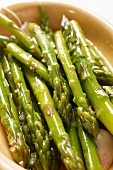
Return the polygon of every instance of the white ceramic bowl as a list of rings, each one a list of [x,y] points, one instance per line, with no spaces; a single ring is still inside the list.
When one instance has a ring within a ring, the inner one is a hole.
[[[39,5],[43,5],[47,12],[49,16],[52,29],[55,30],[59,29],[62,16],[64,14],[70,19],[76,19],[79,23],[83,29],[86,37],[90,40],[97,46],[107,59],[113,67],[113,26],[108,23],[94,14],[85,10],[80,7],[62,3],[50,2],[28,2],[30,3],[25,3],[15,4],[9,7],[12,10],[17,14],[22,21],[29,20],[27,21],[39,22]],[[24,169],[22,168],[14,162],[10,152],[6,136],[4,129],[0,122],[0,166],[1,170],[20,170]],[[6,30],[4,30],[0,25],[0,34],[6,34]]]

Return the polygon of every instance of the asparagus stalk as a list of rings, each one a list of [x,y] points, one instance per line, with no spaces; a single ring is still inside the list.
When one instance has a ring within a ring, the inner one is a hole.
[[[97,118],[99,118],[102,122],[108,129],[111,133],[113,133],[112,126],[113,123],[112,122],[113,116],[112,109],[109,109],[113,107],[110,101],[109,100],[108,96],[106,94],[99,85],[95,77],[87,60],[86,57],[82,57],[83,53],[81,52],[80,43],[76,43],[76,47],[74,44],[73,47],[74,51],[73,56],[76,68],[81,81],[82,82],[84,83],[81,83],[86,85],[83,85],[84,91],[85,91],[88,98],[90,102],[94,108],[95,109]],[[77,24],[75,21],[71,21],[71,23],[73,27],[74,30],[78,29]],[[82,37],[85,36],[81,34],[77,37]],[[81,42],[83,40],[84,43],[84,39],[81,38]],[[80,31],[76,32],[79,33],[79,32]],[[104,104],[105,107],[103,107]],[[89,85],[88,83],[89,81]],[[86,86],[87,83],[87,87]],[[108,113],[107,111],[108,109]],[[86,90],[87,89],[87,92]],[[101,108],[102,107],[102,110]],[[105,114],[106,113],[108,114]]]
[[[102,56],[101,52],[97,49],[98,48],[94,46],[94,44],[87,40],[87,42],[89,49],[95,60],[101,68],[103,70],[108,73],[113,73],[113,70],[112,72],[108,64],[107,65],[107,60],[106,62],[104,56]]]
[[[56,146],[53,141],[54,140],[50,140],[51,154],[51,159],[52,157],[51,162],[51,166],[50,164],[51,170],[58,170],[61,162],[60,154]],[[37,112],[38,112],[41,118],[41,121],[48,133],[48,128],[45,120],[42,113],[41,112],[41,111],[34,95],[30,86],[28,85],[30,84],[26,84],[30,87],[27,88],[29,88],[31,93],[30,92],[33,106],[36,111]]]
[[[76,148],[74,149],[76,149],[78,154],[81,159],[83,159],[83,155],[82,150],[80,143],[80,142],[77,130],[77,124],[75,114],[75,109],[74,109],[72,114],[72,118],[70,126],[67,131],[69,135],[70,141],[72,146]]]
[[[40,49],[39,49],[37,44],[35,44],[33,40],[20,28],[11,20],[4,15],[5,14],[0,13],[0,24],[2,25],[14,35],[15,35],[15,36],[21,43],[25,45],[31,54],[32,54],[37,58],[41,59],[41,53]]]
[[[0,35],[0,47],[3,48],[7,45],[6,44],[10,43],[11,42],[15,40],[12,38],[10,38],[6,36]]]
[[[81,119],[83,125],[93,137],[96,137],[98,133],[98,124],[94,116],[93,117],[93,112],[91,108],[87,102],[87,100],[85,94],[84,94],[77,76],[74,65],[73,65],[67,48],[66,45],[65,41],[61,32],[62,31],[57,31],[55,34],[55,39],[58,52],[58,56],[62,64],[68,80],[70,86],[74,97],[73,102],[78,106],[77,113]]]
[[[40,16],[41,26],[42,30],[46,33],[47,36],[51,43],[51,41],[52,41],[55,47],[54,41],[54,37],[50,24],[49,18],[47,14],[47,13],[43,7],[42,5],[40,8]]]
[[[77,71],[78,74],[82,84],[85,92],[91,104],[95,110],[96,114],[96,117],[101,121],[111,134],[113,134],[113,105],[110,101],[108,96],[98,83],[94,74],[93,73],[91,68],[85,57],[78,56],[75,63]]]
[[[108,73],[109,74],[110,73],[111,75],[113,71],[110,69],[110,66],[108,66],[105,60],[105,59],[100,52],[91,42],[89,43],[88,39],[87,42],[91,52],[95,59],[98,63],[98,65],[102,67],[102,69],[106,72],[104,73]],[[113,103],[113,90],[111,86],[107,86],[108,82],[107,84],[107,82],[110,80],[106,79],[106,83],[104,84],[106,84],[106,86],[102,86],[102,87],[108,95],[112,103]],[[105,79],[104,81],[105,82]]]
[[[97,79],[101,85],[109,86],[113,85],[113,71],[110,70],[107,64],[104,60],[104,59],[101,55],[97,50],[98,49],[95,49],[93,45],[87,42],[89,49],[95,60],[100,68],[100,70],[95,69],[95,65],[93,69],[92,67],[94,73],[97,78]]]
[[[29,30],[36,39],[42,51],[42,55],[44,58],[47,64],[48,69],[49,73],[50,81],[53,86],[54,90],[53,94],[53,98],[55,102],[55,105],[57,109],[59,114],[61,117],[63,121],[66,126],[69,126],[70,122],[71,114],[72,107],[70,101],[70,89],[66,81],[62,76],[60,71],[60,67],[57,60],[56,55],[53,48],[51,46],[46,36],[42,30],[38,25],[34,23],[30,23],[28,26],[28,28]]]
[[[7,46],[6,46],[8,51],[16,58],[31,69],[32,70],[34,71],[43,78],[47,81],[49,81],[48,76],[48,72],[45,66],[39,62],[39,61],[32,57],[32,55],[27,52],[26,52],[21,48],[19,46],[12,42],[12,43],[7,44]]]
[[[61,157],[60,153],[55,144],[53,140],[51,140],[51,145],[52,159],[51,164],[50,168],[51,166],[50,170],[59,170],[59,168],[61,164]]]
[[[4,126],[7,133],[7,137],[9,142],[10,150],[12,153],[14,159],[20,166],[25,167],[27,168],[29,164],[29,149],[25,142],[25,141],[19,121],[18,116],[18,114],[11,95],[9,92],[8,88],[8,84],[6,84],[6,80],[4,80],[4,75],[1,64],[0,65],[0,111],[1,109],[0,113],[1,121],[3,125]],[[5,87],[3,82],[3,81],[5,82]],[[7,87],[7,91],[6,89]]]
[[[15,85],[13,79],[10,67],[8,59],[4,53],[3,56],[1,58],[2,65],[4,73],[10,86],[12,94],[13,99],[15,102],[15,104],[17,108],[19,114],[18,117],[19,115],[19,120],[22,127],[23,132],[25,139],[26,142],[29,147],[30,151],[30,156],[33,151],[34,153],[34,146],[31,139],[31,135],[30,131],[27,126],[26,123],[26,122],[23,109],[21,105],[19,105],[20,98],[19,100],[17,93],[15,89]],[[9,58],[11,54],[9,52],[8,54]]]
[[[101,164],[100,161],[96,146],[96,145],[93,139],[83,128],[81,122],[79,118],[77,118],[77,124],[78,132],[82,147],[83,152],[86,165],[87,169],[88,170],[104,170],[104,169]]]
[[[32,140],[35,145],[36,150],[39,157],[39,159],[41,163],[44,170],[49,170],[51,160],[51,156],[50,143],[48,134],[45,130],[44,127],[41,122],[41,119],[38,113],[36,112],[35,111],[32,105],[32,102],[30,97],[30,93],[26,86],[26,85],[21,68],[17,62],[17,60],[15,60],[11,57],[10,56],[11,69],[14,81],[15,84],[18,91],[18,95],[21,99],[21,103],[25,112],[26,115],[27,125],[31,132]]]
[[[49,18],[47,14],[47,13],[43,7],[42,5],[40,8],[40,15],[41,27],[44,32],[45,32],[50,43],[50,44],[54,50],[54,51],[57,55],[57,52],[54,39],[54,33],[52,31],[50,24]]]
[[[79,157],[76,151],[73,147],[71,147],[70,141],[68,135],[65,131],[64,127],[60,118],[55,108],[53,100],[51,96],[47,87],[42,80],[37,77],[35,73],[31,72],[26,68],[24,68],[24,73],[32,89],[41,109],[46,121],[49,128],[50,133],[51,137],[54,141],[58,149],[61,154],[61,158],[67,169],[67,170],[71,170],[75,169],[80,170],[84,169],[83,163],[81,159]]]
[[[82,30],[77,21],[72,21],[71,24],[65,16],[64,15],[62,21],[61,26],[63,35],[65,39],[70,52],[72,56],[76,53],[83,55],[87,58],[90,63],[92,67],[92,69],[97,79],[101,85],[106,85],[106,83],[109,87],[109,85],[113,85],[113,74],[109,72],[106,72],[103,68],[103,67],[99,61],[100,60],[95,60],[95,57],[88,45],[86,39]],[[74,62],[74,59],[71,60]]]
[[[18,106],[20,115],[19,117],[23,128],[23,130],[27,144],[30,146],[31,151],[30,166],[31,167],[38,166],[38,170],[39,169],[42,169],[40,164],[38,163],[38,164],[37,166],[37,162],[40,162],[35,160],[37,159],[37,157],[35,153],[34,152],[34,151],[31,138],[30,132],[28,128],[25,120],[23,120],[23,112],[24,112],[22,107],[20,103],[20,106]],[[6,71],[7,78],[11,86],[12,83],[13,85],[12,91],[14,94],[14,98],[15,100],[15,97],[17,102],[15,103],[18,103],[18,99],[15,88],[14,86],[15,86],[12,78],[12,74],[11,72],[9,63],[5,55],[1,57],[2,61],[2,64],[3,62],[5,73]],[[36,101],[33,100],[33,107],[35,103],[35,108],[36,112],[38,112],[41,117],[41,121],[45,128],[45,122],[41,115],[41,114],[37,105]],[[60,161],[56,158],[55,160],[52,159],[51,161],[53,162],[54,161],[53,165],[52,163],[52,167],[55,167],[57,169],[56,163],[59,164],[58,162]],[[54,152],[54,148],[52,148],[52,152]],[[9,56],[10,58],[10,54],[8,54]],[[32,157],[33,154],[33,159]],[[21,101],[20,102],[21,104]],[[40,165],[40,168],[39,167]]]
[[[113,104],[113,88],[110,86],[102,86],[102,87],[108,95],[112,104]]]
[[[7,79],[11,89],[12,94],[14,91],[15,87],[12,76],[9,63],[7,58],[5,54],[2,54],[1,61],[4,72],[6,79]]]

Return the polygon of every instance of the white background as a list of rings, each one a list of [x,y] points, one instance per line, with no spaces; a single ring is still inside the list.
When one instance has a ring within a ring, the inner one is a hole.
[[[76,4],[81,6],[97,14],[105,19],[110,23],[113,25],[113,0],[52,0],[54,1],[61,2],[65,1],[63,2],[68,2],[74,5],[76,5]],[[14,3],[20,2],[24,2],[35,1],[35,0],[0,0],[0,7],[7,6]],[[51,0],[36,0],[38,1],[53,1]]]

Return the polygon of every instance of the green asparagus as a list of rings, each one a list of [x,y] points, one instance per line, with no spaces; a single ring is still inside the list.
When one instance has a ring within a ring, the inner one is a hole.
[[[12,38],[10,38],[6,36],[0,35],[0,47],[3,48],[7,45],[5,44],[7,44],[14,41],[14,39]]]
[[[2,65],[0,63],[0,115],[1,121],[3,125],[4,126],[7,133],[7,137],[9,142],[10,150],[12,153],[14,159],[20,166],[25,167],[27,168],[29,165],[29,149],[25,142],[25,141],[20,124],[18,117],[18,114],[14,103],[12,97],[11,93],[9,93],[10,91],[8,89],[8,83],[4,86],[3,80],[4,82],[4,77],[5,77],[2,69]],[[7,91],[6,89],[7,87]],[[6,83],[6,80],[5,81]]]
[[[52,47],[54,48],[55,47],[54,40],[54,35],[51,28],[49,18],[47,13],[43,7],[41,5],[40,10],[40,15],[41,27],[43,31],[45,31],[46,34],[51,44],[51,41],[53,43]]]
[[[26,133],[27,129],[25,128],[27,128],[25,124],[24,126],[24,130]],[[58,162],[60,161],[57,159],[56,158],[55,162]],[[44,126],[45,126],[44,123],[44,122],[45,121],[41,120],[42,121]],[[54,148],[52,148],[53,153],[54,152]],[[28,136],[26,136],[26,137],[28,141]],[[28,143],[30,143],[29,140]],[[53,160],[54,159],[50,160],[53,161]],[[38,111],[40,110],[36,110]],[[37,112],[39,113],[41,112]],[[56,163],[58,164],[60,163]],[[11,48],[10,47],[10,49],[11,49]],[[14,53],[13,52],[13,54],[14,54]],[[17,54],[18,56],[18,53]],[[35,59],[34,58],[34,60],[35,60]],[[37,61],[36,60],[36,62],[37,62]],[[37,71],[36,70],[36,72],[37,72]],[[47,76],[46,75],[46,77],[47,77]],[[34,104],[34,103],[33,102],[33,104]],[[37,109],[37,106],[36,107]],[[53,165],[54,167],[54,164]],[[56,168],[57,170],[57,167]]]
[[[32,55],[27,52],[26,52],[21,48],[19,46],[12,42],[12,43],[7,44],[6,46],[8,51],[15,57],[20,61],[27,66],[32,70],[34,71],[43,78],[47,81],[49,81],[48,74],[48,72],[45,66],[39,62],[39,61],[32,57]]]
[[[26,122],[24,116],[24,112],[22,108],[19,104],[18,100],[21,100],[19,99],[18,98],[17,93],[15,89],[15,85],[13,80],[11,71],[10,67],[9,62],[5,54],[3,54],[1,58],[2,65],[4,73],[10,86],[12,94],[13,99],[15,102],[15,104],[17,108],[19,114],[18,117],[19,115],[19,120],[22,127],[23,132],[25,139],[26,142],[29,147],[30,151],[30,154],[33,150],[34,152],[34,148],[31,140],[31,135],[29,130],[26,125]],[[10,56],[9,52],[8,55],[9,56]]]
[[[87,58],[90,63],[92,67],[92,69],[95,74],[97,79],[101,85],[106,85],[107,82],[107,85],[113,85],[113,74],[103,69],[104,68],[102,64],[99,59],[97,61],[95,58],[94,53],[92,53],[91,49],[90,49],[83,32],[77,21],[75,21],[71,23],[68,20],[64,15],[61,23],[61,27],[63,35],[64,36],[68,47],[71,54],[72,55],[74,55],[78,53],[78,55],[83,55]],[[72,62],[74,62],[73,56],[72,58]]]
[[[86,165],[87,169],[88,170],[104,170],[104,169],[101,164],[100,161],[99,156],[97,152],[96,144],[95,144],[93,139],[83,128],[81,122],[79,118],[77,118],[77,124],[78,132],[82,147],[83,152]]]
[[[94,116],[91,115],[93,115],[93,111],[89,105],[88,106],[87,100],[85,94],[84,94],[77,76],[74,65],[73,65],[67,48],[66,45],[65,41],[61,32],[62,31],[57,31],[55,34],[55,39],[58,52],[58,56],[62,64],[68,80],[70,86],[73,93],[74,99],[73,98],[74,103],[78,106],[77,112],[79,116],[81,119],[83,125],[93,137],[96,137],[98,133],[98,124]]]
[[[50,133],[51,137],[54,141],[59,151],[60,151],[62,160],[65,165],[67,169],[67,170],[71,170],[75,169],[80,170],[84,169],[83,162],[79,157],[75,149],[72,147],[71,146],[69,139],[68,134],[66,133],[61,120],[55,108],[54,103],[47,87],[43,81],[37,77],[35,73],[31,72],[29,69],[25,68],[24,69],[24,73],[26,77],[30,84],[36,98],[38,103],[39,103],[40,109],[41,109],[46,121],[49,128]]]
[[[113,72],[110,68],[110,65],[109,67],[105,60],[104,56],[102,56],[102,55],[98,49],[90,42],[87,40],[87,43],[91,52],[95,59],[98,63],[98,65],[102,67],[102,68],[105,72],[106,73],[112,74]],[[106,86],[103,86],[102,87],[108,95],[112,103],[113,103],[113,90],[111,86],[107,86],[108,84],[108,81],[110,80],[104,78],[105,79],[104,81],[105,83],[105,80],[106,80],[106,83],[105,84]],[[103,75],[102,78],[103,79]]]
[[[94,47],[91,43],[87,43],[88,45],[88,47],[91,53],[94,58],[95,62],[96,61],[98,65],[99,68],[100,66],[100,70],[97,70],[96,66],[95,68],[95,64],[92,68],[94,73],[97,79],[101,85],[109,86],[113,85],[113,71],[110,70],[109,68],[110,68],[107,64],[104,59],[96,48],[94,48]]]
[[[99,118],[102,122],[108,129],[111,133],[113,133],[112,124],[113,124],[112,119],[113,116],[112,109],[109,109],[113,107],[110,101],[109,100],[108,96],[106,94],[99,85],[92,71],[89,63],[86,58],[86,56],[83,57],[82,47],[85,51],[84,47],[80,46],[80,43],[75,43],[75,38],[76,38],[75,36],[73,37],[75,45],[72,46],[74,50],[73,57],[74,61],[77,71],[78,74],[82,83],[83,81],[85,85],[85,88],[83,84],[83,88],[86,93],[87,96],[91,104],[94,108],[96,113],[97,118]],[[77,25],[76,21],[72,20],[71,23],[73,27],[73,29],[77,30],[79,29],[78,25]],[[81,38],[81,37],[85,36],[79,33],[79,35],[78,37],[82,39],[80,40],[83,41],[85,45],[84,39]],[[106,114],[105,113],[108,110],[108,114]],[[89,56],[89,57],[91,61],[90,54]],[[105,114],[106,118],[104,117],[104,113]],[[105,109],[103,106],[103,105],[105,105]],[[76,32],[78,33],[80,31]],[[73,30],[72,32],[73,35]],[[107,105],[105,104],[108,103]],[[89,85],[88,83],[89,81]],[[87,83],[87,87],[86,85]],[[87,88],[87,92],[86,90]],[[86,48],[87,50],[87,47]],[[102,110],[101,108],[102,107]]]
[[[44,58],[47,64],[47,68],[48,67],[50,81],[53,86],[54,89],[53,96],[55,103],[56,109],[57,107],[58,112],[62,119],[65,125],[66,124],[68,127],[70,124],[71,113],[72,107],[70,101],[70,93],[71,93],[68,85],[66,81],[62,76],[60,71],[60,67],[57,60],[56,55],[47,38],[46,35],[38,25],[34,23],[30,23],[28,26],[28,28],[29,30],[36,39],[42,51],[42,55]]]
[[[113,104],[113,87],[109,86],[102,86],[102,87],[108,95],[112,104]]]
[[[50,164],[51,169],[49,170],[58,170],[61,162],[60,154],[54,142],[52,141],[54,140],[50,140],[51,151],[51,155],[52,159],[51,160],[51,166]],[[27,87],[28,86],[30,87],[28,87],[31,93],[30,92],[31,95],[32,103],[35,110],[36,111],[38,112],[41,118],[41,121],[47,131],[49,131],[48,128],[47,124],[42,114],[38,104],[34,95],[30,86],[29,85],[29,83],[27,83]]]
[[[11,68],[12,73],[15,85],[16,85],[16,89],[18,90],[18,95],[20,99],[24,110],[26,115],[27,125],[31,132],[32,140],[34,144],[41,163],[44,170],[49,170],[51,159],[50,143],[48,134],[45,130],[41,122],[41,119],[37,112],[35,112],[34,107],[33,109],[32,102],[30,97],[30,93],[26,86],[26,85],[21,68],[18,63],[17,60],[10,56],[10,60]]]
[[[103,55],[102,57],[102,53],[97,49],[98,48],[93,45],[95,44],[93,44],[89,41],[86,39],[87,40],[87,44],[89,49],[95,60],[101,68],[103,70],[108,73],[113,73],[113,70],[112,72],[108,64],[107,63],[107,62],[104,57]]]
[[[0,24],[2,25],[14,35],[15,35],[15,36],[21,43],[25,45],[31,54],[32,54],[37,58],[41,59],[41,52],[37,44],[35,44],[35,42],[21,29],[11,20],[4,15],[5,14],[0,13]]]
[[[103,124],[108,130],[112,135],[113,133],[113,105],[110,101],[108,96],[101,87],[98,83],[95,76],[92,71],[90,64],[87,62],[86,57],[79,56],[75,58],[77,59],[76,60],[75,64],[76,66],[77,72],[81,81],[83,88],[91,104],[95,110],[96,114],[96,116]]]
[[[7,79],[11,89],[12,94],[14,91],[15,87],[12,76],[9,63],[7,58],[5,54],[2,54],[1,59],[1,61],[4,72],[6,79]]]
[[[70,141],[72,146],[75,147],[75,148],[77,151],[80,158],[83,159],[82,149],[80,143],[79,136],[78,138],[77,125],[75,111],[75,109],[73,109],[72,118],[70,126],[67,131],[69,135]]]

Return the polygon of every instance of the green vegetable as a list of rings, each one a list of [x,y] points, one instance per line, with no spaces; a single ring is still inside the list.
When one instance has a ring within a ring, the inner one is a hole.
[[[40,15],[41,27],[42,29],[46,34],[51,44],[54,44],[51,46],[55,47],[54,40],[54,35],[51,28],[49,18],[47,13],[43,7],[42,5],[40,8]]]
[[[14,94],[15,87],[14,82],[13,80],[11,71],[9,63],[7,58],[5,54],[3,53],[1,57],[1,61],[4,72],[6,78],[10,86],[11,92]],[[16,96],[15,95],[15,97],[16,97]]]
[[[94,45],[92,45],[88,43],[88,47],[98,66],[99,68],[100,66],[100,70],[96,68],[98,67],[94,65],[92,68],[93,72],[95,75],[100,85],[109,86],[113,85],[113,74],[110,70],[102,57],[99,53],[93,46]]]
[[[24,64],[30,68],[30,70],[33,70],[34,71],[43,78],[48,81],[49,81],[48,78],[48,72],[45,66],[37,60],[36,59],[32,57],[32,55],[27,52],[26,52],[21,48],[19,46],[12,42],[12,43],[7,44],[6,46],[8,51],[15,57]]]
[[[80,56],[76,58],[76,62],[75,63],[77,71],[78,74],[84,90],[91,104],[95,110],[96,114],[96,117],[101,121],[111,134],[113,134],[113,105],[110,101],[108,96],[101,87],[98,83],[96,79],[94,74],[93,73],[91,68],[85,57],[82,57]]]
[[[48,134],[45,130],[44,127],[41,122],[41,119],[38,113],[36,112],[35,111],[32,105],[32,102],[30,97],[30,93],[26,86],[26,85],[21,68],[18,63],[17,60],[10,56],[10,61],[12,74],[15,85],[18,92],[17,93],[21,103],[24,110],[27,122],[27,127],[30,129],[31,133],[32,141],[35,146],[36,151],[38,155],[40,161],[44,170],[49,170],[51,160],[51,156],[50,143]]]
[[[101,164],[100,161],[99,156],[97,152],[96,144],[95,144],[93,139],[83,128],[81,122],[79,118],[77,118],[77,124],[78,132],[82,147],[83,152],[86,165],[87,169],[88,170],[104,170],[104,169]]]
[[[111,109],[113,106],[110,101],[107,95],[106,94],[99,85],[93,73],[90,65],[86,58],[88,58],[91,60],[91,57],[89,53],[87,55],[87,57],[82,54],[86,55],[84,54],[87,53],[87,52],[83,46],[81,44],[81,47],[79,41],[77,44],[77,38],[75,42],[75,35],[74,38],[73,36],[74,32],[73,30],[78,30],[77,34],[79,34],[79,36],[77,37],[81,38],[80,41],[81,39],[81,43],[85,44],[85,42],[83,38],[84,36],[82,33],[81,35],[78,29],[80,29],[80,28],[76,26],[78,26],[76,21],[72,20],[71,23],[73,27],[72,32],[72,35],[71,39],[73,40],[74,44],[73,43],[72,48],[74,51],[72,56],[74,61],[75,67],[76,65],[77,72],[79,76],[81,82],[83,86],[83,88],[91,104],[94,108],[96,113],[97,118],[99,118],[102,122],[108,129],[112,134],[113,132],[113,128],[112,128],[113,123],[112,119],[113,116],[112,109]],[[64,22],[69,22],[64,18]],[[83,53],[82,51],[82,47],[85,52]],[[65,29],[62,23],[62,27]],[[65,25],[67,23],[63,24]],[[86,48],[87,50],[87,47]],[[89,57],[88,55],[89,54]],[[108,114],[105,114],[106,113]]]
[[[21,43],[25,45],[31,54],[35,55],[35,57],[41,59],[41,53],[40,49],[39,49],[37,44],[35,44],[33,40],[20,28],[11,20],[7,17],[1,13],[0,14],[0,24],[2,25],[14,35],[15,35],[15,36]]]
[[[76,149],[78,154],[81,159],[83,159],[83,155],[81,146],[79,138],[77,129],[77,125],[75,113],[75,111],[77,110],[73,109],[72,118],[70,126],[67,130],[67,131],[69,135],[70,141],[72,146],[76,148],[74,149]]]
[[[66,126],[69,126],[70,122],[71,115],[72,109],[72,107],[70,101],[71,95],[70,89],[66,81],[62,76],[61,74],[60,67],[57,60],[56,55],[53,48],[51,46],[49,40],[48,40],[46,35],[38,25],[34,23],[30,23],[28,26],[28,28],[29,30],[36,39],[41,49],[42,53],[42,55],[46,63],[48,68],[50,81],[54,89],[53,94],[53,98],[55,103],[56,109],[57,107],[58,112]]]
[[[55,34],[55,39],[58,52],[58,57],[62,64],[68,80],[70,86],[74,97],[73,102],[78,106],[77,113],[81,119],[83,125],[88,131],[92,136],[96,137],[98,133],[98,124],[94,116],[92,116],[93,112],[91,108],[88,104],[87,101],[86,96],[82,89],[79,81],[75,70],[75,66],[73,65],[67,48],[66,45],[65,41],[61,32],[62,31],[57,31]]]
[[[70,141],[68,135],[65,131],[63,124],[55,108],[53,100],[47,87],[43,81],[38,77],[37,77],[35,73],[33,73],[29,70],[26,68],[24,68],[24,73],[31,86],[32,89],[42,112],[48,125],[51,137],[54,141],[58,149],[61,154],[61,158],[67,169],[68,170],[78,169],[79,170],[83,170],[84,168],[82,160],[80,159],[75,149],[76,148],[71,147]]]
[[[10,43],[11,42],[15,40],[12,38],[10,38],[6,36],[0,35],[0,47],[3,48],[7,45],[6,44]]]
[[[80,43],[76,45],[79,45],[80,46],[81,54],[87,58],[91,65],[93,71],[98,81],[101,85],[113,85],[113,72],[112,74],[106,66],[105,67],[105,62],[102,61],[102,57],[100,60],[100,56],[98,56],[95,50],[91,46],[91,44],[89,48],[89,44],[87,42],[83,32],[80,26],[77,21],[73,20],[72,19],[71,24],[73,29],[75,33],[74,33],[78,39],[78,43]],[[76,44],[76,42],[74,43]]]
[[[14,159],[20,166],[25,167],[27,168],[29,164],[29,149],[25,142],[25,141],[20,124],[18,116],[18,113],[16,107],[12,98],[12,96],[9,90],[9,87],[4,75],[2,68],[2,66],[0,63],[0,115],[1,121],[6,131],[8,140],[9,142],[10,150],[12,153]]]
[[[113,104],[113,87],[109,86],[102,86],[102,87],[104,90],[108,95],[112,104]]]

